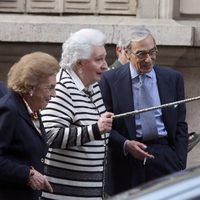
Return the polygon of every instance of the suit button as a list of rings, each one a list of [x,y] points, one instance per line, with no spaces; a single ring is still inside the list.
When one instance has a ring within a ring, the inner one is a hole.
[[[41,158],[41,162],[44,163],[44,158]]]

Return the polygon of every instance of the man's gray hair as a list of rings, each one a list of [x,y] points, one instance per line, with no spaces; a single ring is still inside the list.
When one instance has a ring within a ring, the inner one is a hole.
[[[125,38],[124,36],[125,42],[124,40],[125,46],[128,49],[130,49],[132,44],[135,42],[137,42],[144,39],[148,36],[150,35],[154,41],[154,42],[156,46],[155,40],[153,36],[149,30],[143,26],[136,26],[132,28],[127,31],[127,34]]]
[[[94,46],[100,46],[105,45],[106,41],[106,37],[101,31],[94,29],[89,28],[85,28],[71,34],[69,38],[63,43],[62,50],[60,65],[63,69],[71,69],[75,66],[78,61],[91,58],[90,57]]]

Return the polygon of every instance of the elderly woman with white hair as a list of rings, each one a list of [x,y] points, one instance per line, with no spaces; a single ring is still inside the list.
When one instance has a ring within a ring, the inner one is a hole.
[[[98,84],[102,74],[107,69],[105,44],[106,38],[104,34],[98,30],[94,29],[82,29],[72,34],[64,43],[62,55],[60,64],[61,68],[57,78],[56,93],[56,97],[51,100],[42,114],[42,118],[48,137],[48,143],[50,148],[45,161],[46,169],[46,175],[54,190],[53,194],[43,191],[43,199],[68,199],[72,200],[79,199],[91,199],[95,200],[104,198],[104,186],[106,157],[108,137],[108,133],[112,127],[112,118],[113,114],[106,112]]]

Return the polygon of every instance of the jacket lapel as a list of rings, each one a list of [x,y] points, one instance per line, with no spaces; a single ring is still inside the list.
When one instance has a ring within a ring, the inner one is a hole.
[[[172,84],[169,84],[171,80],[170,81],[170,77],[168,74],[164,74],[167,72],[165,71],[163,72],[159,67],[155,67],[154,69],[156,74],[157,80],[158,89],[160,97],[161,104],[163,104],[170,103],[175,101],[174,96],[174,88],[169,86]],[[169,125],[173,122],[174,118],[174,114],[175,110],[173,106],[169,107],[162,108],[162,113],[163,119],[165,126],[166,129],[169,133],[169,128],[168,130]]]
[[[118,108],[119,113],[114,113],[117,114],[133,111],[134,109],[133,96],[132,89],[131,74],[130,76],[129,64],[127,64],[119,68],[121,69],[115,72],[117,73],[116,76],[117,78],[114,84],[115,96],[119,106],[119,110]],[[129,134],[129,135],[131,139],[135,138],[135,137],[132,130],[135,130],[135,121],[133,116],[129,116],[124,118]]]
[[[46,141],[43,135],[46,135],[43,133],[45,133],[44,129],[42,130],[41,131],[42,134],[40,134],[34,125],[32,121],[30,116],[29,115],[26,107],[25,104],[22,99],[19,95],[19,94],[12,92],[12,95],[15,100],[17,107],[19,115],[30,125],[40,138],[44,138],[42,139]],[[41,128],[41,118],[39,115],[40,126]]]
[[[156,74],[158,89],[160,97],[161,104],[169,103],[171,100],[171,98],[169,94],[171,93],[170,90],[169,86],[169,82],[168,81],[170,80],[166,80],[166,77],[163,73],[162,75],[162,71],[155,67],[154,69]]]
[[[47,141],[47,137],[45,129],[43,123],[41,119],[41,114],[38,112],[39,121],[40,125],[41,134],[45,142]]]

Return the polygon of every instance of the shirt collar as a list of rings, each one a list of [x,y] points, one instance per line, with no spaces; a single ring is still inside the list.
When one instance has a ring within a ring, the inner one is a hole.
[[[93,85],[91,85],[87,88],[86,89],[83,83],[77,75],[72,69],[69,69],[68,71],[72,79],[77,87],[80,91],[86,90],[90,92],[94,91],[93,90]]]
[[[139,74],[137,72],[135,68],[131,63],[130,61],[129,63],[129,67],[131,75],[131,79],[132,79],[136,78]],[[153,69],[148,73],[146,73],[147,76],[155,80],[155,78],[156,78],[154,69]]]
[[[23,100],[27,108],[29,114],[32,114],[34,112],[32,110],[25,99],[23,97]]]
[[[31,117],[32,120],[37,120],[38,119],[38,115],[37,112],[32,111],[32,110],[27,102],[24,98],[22,98],[27,108],[28,112],[28,113]]]

